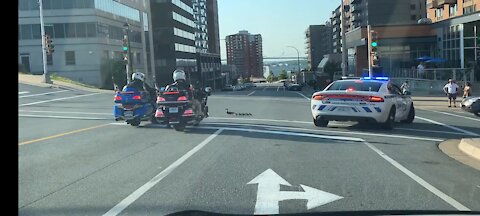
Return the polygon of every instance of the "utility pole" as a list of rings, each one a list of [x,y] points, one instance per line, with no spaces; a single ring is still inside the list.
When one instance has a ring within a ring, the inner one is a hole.
[[[42,36],[42,48],[43,68],[43,72],[44,70],[43,77],[43,82],[51,84],[50,76],[49,76],[47,68],[47,57],[46,38],[45,30],[44,26],[43,13],[43,7],[42,0],[38,0],[40,15],[41,34]]]
[[[342,76],[347,76],[348,68],[348,50],[346,44],[346,32],[345,21],[346,23],[345,14],[345,7],[344,2],[345,1],[341,0],[341,6],[340,10],[341,16],[341,27],[342,47]]]
[[[286,46],[294,49],[295,49],[297,53],[297,57],[298,73],[300,74],[301,71],[300,66],[299,50],[295,47],[291,46]],[[305,75],[303,71],[303,77],[302,75],[303,79],[303,83],[305,83]]]
[[[129,35],[130,29],[129,30],[129,25],[130,24],[126,23],[124,24],[125,30],[126,32],[124,36],[124,40],[126,40],[127,44],[127,50],[126,50],[128,55],[127,60],[126,70],[127,76],[127,83],[130,83],[131,81],[131,75],[133,72],[133,63],[131,57],[131,47]],[[124,47],[124,53],[125,51],[125,45]]]
[[[373,77],[372,64],[372,43],[371,30],[371,26],[369,25],[367,25],[367,30],[368,36],[367,41],[368,39],[368,69],[369,77]]]

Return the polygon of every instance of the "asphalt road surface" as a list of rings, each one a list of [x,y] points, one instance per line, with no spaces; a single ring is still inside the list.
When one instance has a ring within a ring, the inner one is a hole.
[[[318,128],[313,125],[308,99],[312,92],[288,92],[280,85],[264,85],[244,91],[216,92],[208,99],[210,116],[197,127],[188,128],[184,133],[144,121],[139,128],[113,121],[113,94],[85,92],[78,90],[47,88],[19,84],[19,146],[18,207],[19,215],[162,215],[190,210],[237,214],[260,214],[382,210],[413,210],[480,211],[480,172],[451,158],[440,151],[437,145],[444,140],[480,136],[480,119],[469,113],[448,111],[451,115],[417,108],[417,115],[413,124],[397,124],[395,129],[390,131],[369,127],[361,127],[353,122],[331,122],[327,128]],[[248,113],[252,115],[227,115],[226,108],[233,112]]]

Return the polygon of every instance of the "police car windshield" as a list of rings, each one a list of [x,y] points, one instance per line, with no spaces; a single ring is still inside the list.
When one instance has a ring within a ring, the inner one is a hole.
[[[338,81],[333,83],[326,91],[344,90],[350,89],[354,91],[363,91],[378,92],[382,84],[381,82],[373,81],[352,80],[347,80],[343,81]]]

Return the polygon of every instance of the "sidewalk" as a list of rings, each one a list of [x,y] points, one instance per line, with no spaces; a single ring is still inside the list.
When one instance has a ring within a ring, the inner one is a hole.
[[[460,140],[458,139],[453,139],[447,140],[439,144],[439,149],[450,157],[460,162],[478,170],[480,170],[480,138],[464,138]]]
[[[112,90],[107,90],[95,88],[91,88],[78,85],[61,81],[53,80],[52,79],[52,84],[43,83],[43,75],[39,75],[23,74],[19,73],[18,75],[18,79],[19,83],[27,84],[42,87],[51,87],[71,89],[86,91],[90,92],[107,93],[114,93],[114,91]]]

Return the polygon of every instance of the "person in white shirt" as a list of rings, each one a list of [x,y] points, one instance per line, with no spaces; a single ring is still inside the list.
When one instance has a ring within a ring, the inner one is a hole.
[[[452,101],[453,100],[454,107],[456,107],[456,98],[459,87],[452,79],[449,79],[447,84],[443,87],[444,92],[447,94],[449,101],[449,106],[447,107],[451,107]]]
[[[424,62],[420,62],[418,66],[417,67],[418,78],[426,78],[424,77],[425,71],[425,67]]]

